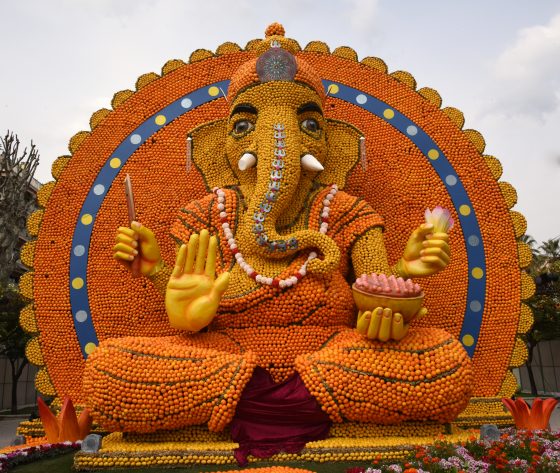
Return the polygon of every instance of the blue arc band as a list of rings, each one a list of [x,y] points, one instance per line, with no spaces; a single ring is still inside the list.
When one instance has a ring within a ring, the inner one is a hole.
[[[227,90],[230,81],[221,81],[198,89],[171,103],[149,118],[124,139],[106,161],[91,187],[82,206],[74,231],[70,259],[70,300],[75,330],[79,341],[83,357],[87,358],[86,346],[97,346],[99,341],[92,320],[87,287],[87,275],[88,259],[91,236],[97,214],[108,191],[126,162],[150,137],[175,119],[204,104],[223,97],[221,91]],[[445,185],[458,215],[465,236],[469,271],[469,281],[467,293],[467,306],[462,325],[460,338],[463,342],[470,335],[472,343],[464,345],[469,356],[473,357],[479,335],[484,307],[486,284],[485,254],[479,225],[472,205],[465,189],[453,167],[437,144],[417,125],[405,116],[382,101],[357,89],[335,82],[323,80],[325,88],[330,87],[329,95],[358,106],[390,124],[410,140],[425,156]],[[471,212],[463,216],[459,210],[463,206],[468,206]],[[473,268],[480,268],[479,279],[471,275]],[[79,278],[83,279],[83,286],[75,285],[71,283]],[[438,159],[429,159],[429,153],[438,152]]]

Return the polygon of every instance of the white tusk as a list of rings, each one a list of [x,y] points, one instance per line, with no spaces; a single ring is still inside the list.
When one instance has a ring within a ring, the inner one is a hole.
[[[242,171],[244,171],[253,167],[254,167],[257,161],[255,156],[251,153],[244,153],[242,157],[239,159],[238,164],[238,168]]]
[[[305,154],[301,159],[301,165],[304,169],[312,171],[322,171],[325,169],[324,168],[320,162],[314,156],[310,154]]]

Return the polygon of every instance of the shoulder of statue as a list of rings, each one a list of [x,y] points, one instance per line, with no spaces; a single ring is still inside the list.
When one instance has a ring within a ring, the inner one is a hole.
[[[335,198],[333,199],[335,202],[352,203],[353,203],[362,199],[351,194],[350,194],[343,190],[339,190],[336,194]]]
[[[365,225],[373,227],[376,226],[383,227],[383,218],[373,208],[367,201],[360,197],[352,195],[346,192],[341,190],[336,195],[331,204],[331,215],[334,221],[343,221],[349,228],[356,224],[361,227]]]
[[[186,211],[205,214],[210,210],[215,212],[217,209],[217,195],[213,192],[211,192],[200,198],[192,200],[183,206],[180,210],[180,212]],[[226,204],[236,209],[239,199],[238,192],[234,189],[224,188]]]
[[[179,209],[177,221],[172,228],[172,234],[182,233],[184,229],[190,232],[198,232],[205,228],[213,232],[222,226],[220,214],[223,211],[218,208],[218,198],[216,194],[212,192],[199,199],[192,200],[183,207]],[[238,205],[240,199],[236,190],[230,189],[223,189],[225,196],[225,209],[230,225],[234,226],[237,219]]]
[[[352,211],[359,208],[366,208],[371,209],[370,204],[362,198],[354,195],[350,194],[343,190],[339,190],[336,195],[331,204],[332,210],[340,210],[341,212],[345,212]]]

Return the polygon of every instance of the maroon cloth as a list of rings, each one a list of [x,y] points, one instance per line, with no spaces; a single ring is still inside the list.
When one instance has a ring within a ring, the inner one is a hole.
[[[297,372],[282,383],[275,383],[270,375],[265,369],[257,367],[242,394],[231,425],[232,439],[240,445],[233,453],[239,465],[244,467],[247,463],[247,456],[252,455],[258,458],[267,458],[279,452],[298,453],[302,450],[307,442],[323,439],[327,437],[332,422],[327,414],[322,411],[316,400],[312,397]]]

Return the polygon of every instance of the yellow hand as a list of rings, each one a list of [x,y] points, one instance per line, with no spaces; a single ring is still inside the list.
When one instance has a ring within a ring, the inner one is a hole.
[[[450,248],[448,243],[449,239],[447,233],[433,233],[433,224],[422,224],[412,233],[408,241],[403,255],[397,264],[397,270],[402,277],[422,277],[429,276],[438,272],[445,268],[448,264],[450,260]]]
[[[192,331],[198,331],[210,324],[215,316],[222,296],[228,286],[230,276],[227,271],[215,279],[215,271],[217,240],[215,236],[210,237],[207,230],[202,230],[200,234],[192,234],[187,245],[182,245],[178,252],[174,269],[167,286],[165,300],[166,308],[170,323],[173,328]]]
[[[131,262],[138,253],[138,248],[140,248],[140,270],[143,276],[148,276],[152,274],[162,262],[159,246],[155,237],[152,231],[138,222],[132,222],[131,228],[125,227],[119,227],[116,236],[116,244],[113,248],[113,257],[122,264],[130,268]]]
[[[405,323],[404,319],[400,313],[393,313],[391,309],[378,307],[372,311],[359,312],[356,330],[370,339],[385,342],[391,339],[398,341],[404,338],[408,332],[409,328],[409,324]],[[415,316],[412,320],[423,317],[427,312],[427,308],[422,308]]]

